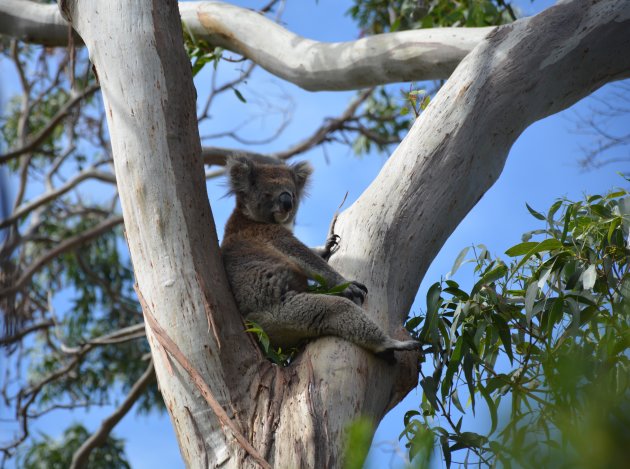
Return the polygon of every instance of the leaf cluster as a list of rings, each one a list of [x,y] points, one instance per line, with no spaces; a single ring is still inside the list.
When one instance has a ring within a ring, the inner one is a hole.
[[[347,13],[355,20],[362,31],[362,35],[370,35],[408,30],[438,27],[478,27],[505,24],[516,19],[509,2],[502,0],[356,0]],[[408,90],[393,86],[378,87],[364,106],[364,113],[360,123],[361,131],[357,133],[352,145],[356,155],[366,154],[375,149],[380,152],[387,153],[393,145],[399,143],[419,115],[428,105],[432,97],[443,83],[435,83],[428,91],[411,84]],[[397,96],[402,93],[402,100]]]
[[[252,321],[245,321],[246,327],[245,331],[255,334],[266,358],[276,365],[284,366],[288,366],[298,350],[294,348],[284,352],[281,347],[277,348],[273,347],[267,334],[260,325]]]
[[[426,315],[411,319],[407,325],[433,352],[434,372],[430,375],[422,374],[423,399],[419,409],[407,412],[403,435],[412,453],[416,439],[429,429],[440,446],[448,468],[460,452],[464,453],[463,462],[476,462],[507,467],[623,467],[627,446],[630,442],[630,285],[628,232],[630,227],[630,197],[623,189],[604,196],[596,195],[581,201],[557,200],[546,214],[527,208],[545,227],[525,234],[522,241],[506,251],[507,261],[495,258],[482,246],[473,247],[474,257],[465,261],[469,247],[457,257],[452,274],[465,262],[472,262],[477,282],[467,291],[451,278],[435,284],[428,290]],[[487,416],[490,425],[483,431],[467,431],[468,412]]]
[[[26,469],[64,469],[70,467],[74,453],[78,450],[90,434],[86,428],[79,424],[73,424],[64,431],[61,440],[56,440],[43,433],[28,446],[19,457],[19,467]],[[124,440],[109,436],[104,444],[97,447],[91,452],[87,466],[91,469],[127,469],[131,467],[124,454]]]
[[[347,12],[359,25],[363,30],[365,34],[376,34],[414,29],[440,27],[475,27],[496,25],[510,22],[516,19],[510,3],[502,0],[355,0],[353,5]]]
[[[184,39],[184,46],[187,54],[191,60],[193,77],[197,75],[206,64],[211,63],[216,71],[223,54],[223,49],[219,47],[214,47],[206,41],[195,36],[187,27],[185,23],[182,24]]]

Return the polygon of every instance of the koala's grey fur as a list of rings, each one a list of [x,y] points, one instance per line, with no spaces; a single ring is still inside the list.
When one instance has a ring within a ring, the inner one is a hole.
[[[235,156],[227,162],[231,191],[236,197],[236,207],[227,223],[221,249],[228,278],[240,312],[248,319],[260,325],[268,335],[272,344],[286,348],[295,346],[305,340],[326,335],[338,336],[376,353],[398,350],[418,349],[417,341],[398,341],[388,336],[371,320],[367,317],[361,307],[368,289],[358,282],[349,282],[338,273],[321,257],[298,240],[290,230],[305,186],[313,168],[308,163],[302,162],[289,166],[273,160],[253,160]],[[308,293],[308,281],[323,277],[328,287],[349,284],[341,296]]]

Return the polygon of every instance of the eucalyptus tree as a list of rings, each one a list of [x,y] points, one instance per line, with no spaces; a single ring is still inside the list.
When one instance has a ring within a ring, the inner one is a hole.
[[[22,0],[5,0],[0,6],[0,33],[7,36],[5,54],[15,63],[22,92],[4,118],[3,135],[9,146],[0,158],[16,176],[18,188],[11,212],[0,224],[9,233],[2,247],[1,297],[6,331],[2,343],[17,365],[4,387],[5,398],[15,407],[20,426],[15,439],[1,445],[5,455],[11,457],[29,435],[30,420],[53,409],[104,402],[111,387],[120,386],[129,394],[116,412],[73,453],[73,467],[82,467],[96,446],[106,444],[116,452],[118,442],[107,439],[110,430],[138,399],[147,409],[156,403],[153,368],[184,459],[189,467],[339,467],[343,460],[345,426],[360,415],[376,422],[417,384],[419,357],[406,354],[393,366],[340,339],[324,338],[308,344],[285,368],[270,362],[244,328],[225,279],[205,183],[204,163],[221,165],[227,155],[244,150],[202,146],[197,124],[208,119],[213,98],[242,84],[257,66],[309,90],[357,90],[389,83],[437,79],[446,81],[429,104],[410,92],[411,114],[392,108],[386,92],[361,91],[341,116],[323,123],[310,137],[273,156],[286,159],[333,138],[355,138],[359,149],[372,145],[388,148],[410,123],[411,127],[365,193],[335,219],[334,230],[343,241],[330,262],[340,273],[370,286],[370,300],[365,312],[393,335],[406,335],[402,327],[427,267],[454,228],[499,176],[512,143],[529,124],[567,107],[604,84],[630,76],[630,4],[623,0],[565,1],[537,15],[497,27],[491,26],[514,18],[506,2],[432,2],[427,10],[410,1],[376,2],[357,0],[351,11],[367,35],[353,42],[324,44],[299,37],[259,13],[222,3],[161,1],[61,0],[53,6]],[[224,49],[249,60],[235,81],[214,84],[197,111],[192,75],[206,64],[221,62]],[[59,318],[54,311],[54,297],[69,288],[76,292],[72,314]],[[107,199],[90,200],[77,188],[98,183],[117,187]],[[457,26],[474,25],[480,28],[410,29],[446,25],[445,17]],[[122,224],[133,268],[126,263],[121,244]],[[21,378],[20,360],[30,361],[29,379]],[[260,12],[271,13],[279,2],[271,1]]]

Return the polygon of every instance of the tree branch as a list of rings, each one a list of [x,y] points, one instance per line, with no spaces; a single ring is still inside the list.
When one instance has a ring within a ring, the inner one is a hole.
[[[27,335],[31,333],[42,329],[46,329],[53,326],[54,322],[51,320],[46,320],[32,325],[14,333],[14,334],[8,337],[0,337],[0,347],[12,344],[20,340]]]
[[[494,28],[439,28],[383,34],[348,42],[322,43],[298,36],[252,10],[217,2],[181,2],[179,6],[182,20],[194,35],[212,44],[243,55],[273,74],[308,90],[338,90],[359,89],[387,83],[448,78],[461,60]],[[0,33],[30,41],[53,45],[66,45],[67,33],[60,15],[52,5],[41,5],[23,0],[5,0],[0,6]]]
[[[308,137],[285,150],[278,152],[268,154],[264,154],[238,149],[231,149],[216,147],[202,147],[202,155],[204,164],[224,166],[227,157],[234,155],[240,155],[254,160],[258,159],[273,158],[280,160],[288,160],[294,156],[305,152],[326,141],[335,132],[346,128],[345,123],[354,116],[359,108],[369,97],[374,89],[369,89],[363,91],[353,100],[340,116],[333,118],[328,118],[325,122]],[[205,173],[207,178],[215,177],[224,173],[223,169]]]
[[[61,254],[69,251],[103,234],[123,222],[122,216],[113,216],[103,221],[94,227],[61,242],[57,246],[35,259],[28,269],[23,272],[18,280],[12,285],[0,291],[0,298],[21,290],[32,277],[36,273],[53,259]]]
[[[52,191],[48,192],[16,209],[12,215],[4,220],[0,220],[0,229],[10,225],[33,210],[55,199],[71,190],[82,182],[88,179],[94,179],[115,184],[116,180],[113,174],[96,170],[95,168],[91,168],[81,172],[72,179],[68,181],[60,187]]]
[[[451,232],[500,175],[510,148],[523,129],[535,121],[567,107],[604,84],[630,76],[630,55],[621,52],[630,48],[630,3],[623,0],[605,0],[593,3],[576,0],[560,3],[539,14],[496,29],[466,58],[416,121],[409,133],[359,200],[339,217],[338,228],[341,239],[352,238],[352,243],[343,243],[333,262],[338,262],[353,273],[349,276],[370,285],[385,285],[383,304],[370,303],[384,323],[400,324],[407,315],[425,271]],[[378,229],[355,230],[357,224]],[[381,211],[373,207],[387,207]]]
[[[104,444],[112,430],[129,411],[135,403],[141,396],[149,383],[155,379],[154,366],[152,359],[150,363],[145,371],[131,389],[123,403],[108,417],[102,422],[100,428],[85,441],[78,450],[74,453],[70,469],[77,469],[87,467],[88,460],[91,453],[94,449]]]
[[[25,153],[30,152],[37,148],[50,134],[63,119],[68,116],[71,110],[84,99],[92,94],[99,89],[99,84],[92,84],[81,92],[76,94],[66,102],[44,127],[23,146],[0,156],[0,165]]]
[[[308,90],[337,90],[358,89],[393,82],[447,78],[463,58],[492,28],[441,28],[390,33],[342,43],[323,43],[300,37],[253,11],[226,4],[210,2],[180,3],[182,19],[194,34],[213,44],[243,55],[273,74]]]

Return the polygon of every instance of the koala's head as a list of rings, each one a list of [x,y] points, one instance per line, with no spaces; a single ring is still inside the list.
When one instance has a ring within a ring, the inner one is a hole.
[[[242,157],[231,157],[227,163],[227,168],[231,192],[236,195],[237,207],[245,216],[252,220],[264,223],[291,224],[296,214],[300,199],[312,170],[310,164],[306,162],[300,162],[289,166],[276,160],[268,159],[257,161]]]

